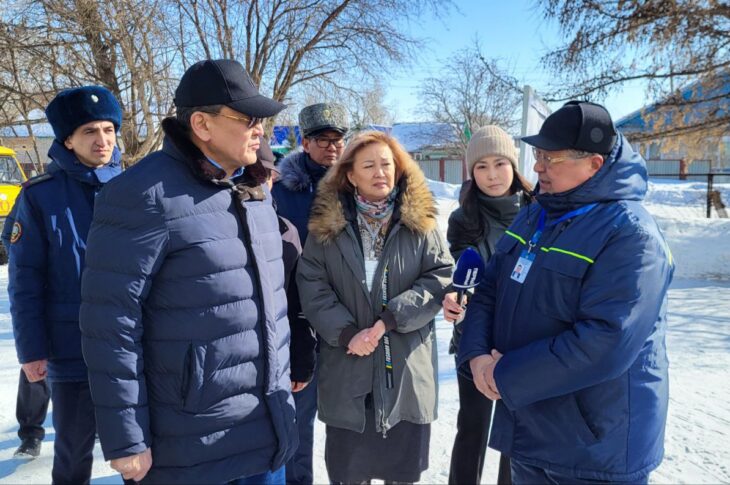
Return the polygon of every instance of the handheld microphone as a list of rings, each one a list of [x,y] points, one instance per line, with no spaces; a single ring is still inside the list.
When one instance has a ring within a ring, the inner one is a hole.
[[[484,263],[480,255],[475,249],[468,247],[461,254],[456,264],[452,279],[452,285],[457,291],[457,302],[460,306],[465,291],[475,287],[481,282],[485,269]]]

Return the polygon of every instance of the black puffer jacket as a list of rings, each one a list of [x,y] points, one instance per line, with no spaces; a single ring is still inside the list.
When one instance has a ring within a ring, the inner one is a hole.
[[[469,210],[463,205],[452,212],[448,220],[447,238],[452,256],[456,262],[460,255],[467,247],[471,247],[478,251],[485,263],[489,260],[494,251],[495,244],[502,236],[518,213],[520,207],[529,203],[529,197],[521,192],[503,197],[490,197],[479,192],[476,198],[476,210]],[[462,323],[457,323],[454,327],[453,334],[449,349],[449,353],[453,354],[457,352],[462,332]]]

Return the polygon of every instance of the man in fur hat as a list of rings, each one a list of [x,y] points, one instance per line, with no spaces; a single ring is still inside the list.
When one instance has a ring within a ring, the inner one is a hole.
[[[302,246],[307,240],[310,210],[316,194],[317,185],[331,166],[337,163],[343,152],[345,144],[344,137],[349,127],[346,110],[341,105],[333,103],[318,103],[303,108],[299,114],[299,126],[302,136],[302,151],[293,152],[281,161],[279,179],[271,191],[277,203],[278,213],[293,223],[297,229]],[[289,294],[289,314],[292,332],[292,377],[300,441],[299,447],[287,466],[287,484],[311,485],[313,481],[313,433],[317,404],[316,359],[316,337],[309,323],[302,314],[298,294],[295,287]]]
[[[46,114],[54,132],[55,139],[48,153],[51,160],[45,173],[26,182],[19,199],[10,237],[9,270],[9,293],[17,354],[28,381],[32,383],[49,379],[53,404],[53,423],[55,430],[52,482],[56,484],[88,483],[91,475],[96,426],[86,367],[82,356],[79,317],[81,275],[85,265],[86,241],[97,195],[105,184],[121,172],[121,155],[116,146],[116,132],[120,129],[122,114],[118,101],[107,89],[99,86],[88,86],[61,91],[48,105]]]

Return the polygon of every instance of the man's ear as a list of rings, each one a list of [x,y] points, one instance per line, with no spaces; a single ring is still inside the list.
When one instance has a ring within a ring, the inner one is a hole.
[[[310,140],[306,137],[302,139],[302,145],[304,152],[309,153],[309,148]]]
[[[592,154],[590,161],[592,174],[594,174],[598,172],[602,167],[604,163],[604,159],[601,155],[594,154],[593,156]]]
[[[205,142],[210,141],[211,137],[209,122],[209,118],[202,112],[196,111],[191,115],[190,119],[190,123],[191,129],[193,133],[196,137]]]

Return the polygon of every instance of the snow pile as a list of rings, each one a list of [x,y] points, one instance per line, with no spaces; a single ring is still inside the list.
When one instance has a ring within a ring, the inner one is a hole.
[[[730,223],[730,219],[679,219],[654,215],[663,232],[674,257],[676,267],[675,272],[675,278],[692,279],[707,279],[730,280]]]
[[[452,184],[430,180],[429,178],[428,182],[429,188],[436,199],[444,199],[449,200],[458,201],[458,197],[461,186],[460,184]]]
[[[661,181],[656,183],[650,182],[644,205],[654,217],[662,230],[673,255],[676,264],[675,278],[696,279],[730,280],[730,219],[705,218],[706,184],[693,182]],[[458,205],[458,195],[460,186],[429,180],[429,186],[439,205],[439,226],[445,235],[449,215]],[[730,184],[718,184],[715,189],[720,190],[723,200],[730,206]]]
[[[706,182],[655,179],[649,182],[649,189],[644,202],[651,205],[658,204],[671,207],[696,206],[705,207],[707,186]],[[725,204],[730,205],[730,184],[714,184],[713,189],[719,191]]]

